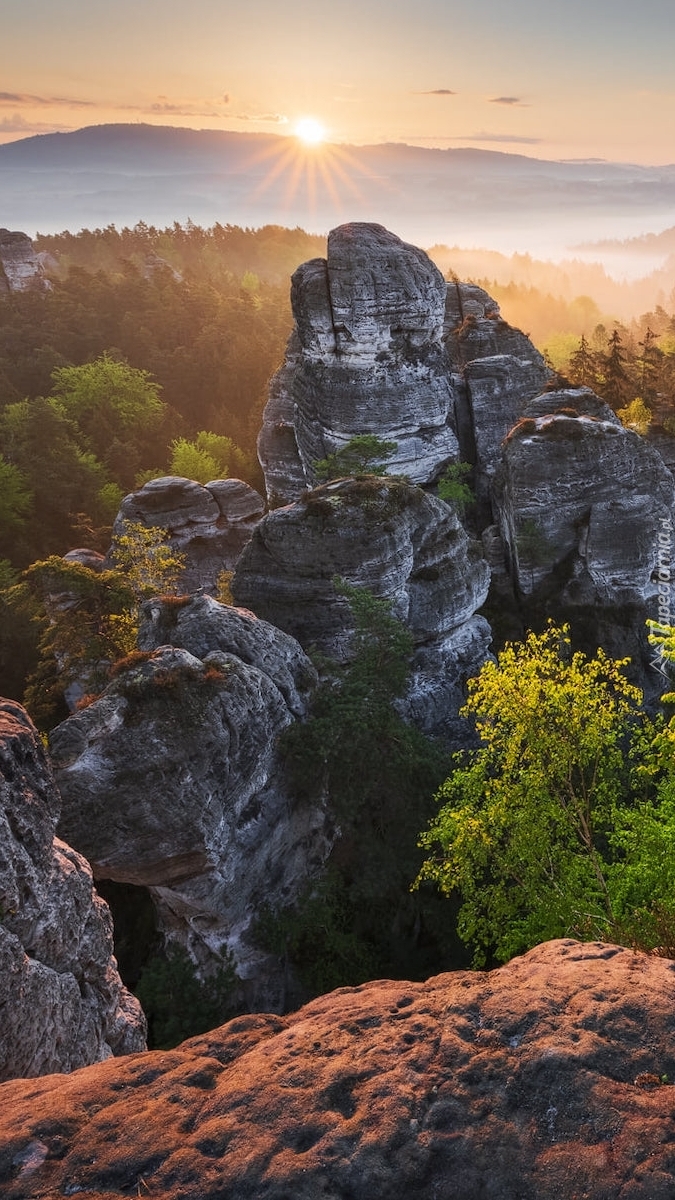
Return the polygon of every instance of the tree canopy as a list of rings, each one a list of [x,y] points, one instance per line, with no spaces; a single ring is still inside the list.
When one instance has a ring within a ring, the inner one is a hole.
[[[474,949],[475,963],[505,959],[541,941],[560,936],[628,938],[659,904],[674,907],[671,866],[663,857],[675,835],[673,764],[674,729],[654,726],[637,713],[642,694],[624,676],[625,660],[611,660],[600,649],[594,658],[571,652],[568,630],[550,625],[542,635],[530,633],[523,644],[507,645],[496,663],[490,661],[471,684],[464,714],[474,718],[481,745],[461,756],[437,795],[442,808],[420,841],[429,854],[417,880],[433,880],[445,894],[459,897],[459,934]]]

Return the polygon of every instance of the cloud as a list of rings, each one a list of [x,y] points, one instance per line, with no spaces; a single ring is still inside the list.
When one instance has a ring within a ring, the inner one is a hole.
[[[440,88],[438,89],[434,89],[415,92],[412,94],[425,95],[453,96],[457,94],[455,91],[445,88]]]
[[[287,124],[289,120],[287,116],[280,114],[257,114],[238,113],[230,115],[235,119],[247,122],[260,122],[282,124]]]
[[[54,97],[38,96],[31,94],[20,93],[0,92],[0,105],[7,105],[33,107],[44,107],[63,106],[79,108],[86,108],[97,107],[93,101],[75,99],[64,97]]]
[[[451,140],[470,142],[514,143],[532,145],[542,143],[542,138],[508,134],[492,133],[483,131],[469,135],[459,135]]]
[[[529,107],[525,105],[520,97],[508,96],[501,96],[499,97],[491,98],[488,103],[498,104],[506,106],[514,106]]]
[[[27,120],[17,112],[12,115],[0,119],[0,136],[17,133],[27,136],[38,134],[70,131],[73,127],[59,124],[52,124]]]

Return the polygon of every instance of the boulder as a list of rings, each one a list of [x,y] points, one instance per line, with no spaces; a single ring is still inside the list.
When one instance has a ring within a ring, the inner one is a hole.
[[[217,590],[219,574],[233,568],[242,549],[247,543],[263,512],[263,500],[249,484],[237,479],[216,480],[203,485],[182,477],[168,476],[152,480],[123,500],[113,528],[114,533],[122,533],[125,523],[129,522],[166,529],[169,542],[175,550],[185,555],[186,565],[180,584],[187,593],[203,588],[214,595]]]
[[[328,856],[336,833],[322,806],[291,806],[276,741],[286,727],[303,716],[317,675],[297,642],[248,613],[222,605],[204,594],[186,599],[147,602],[139,640],[146,649],[119,666],[115,678],[97,701],[69,718],[52,732],[50,746],[63,799],[60,831],[91,860],[95,876],[149,887],[164,933],[187,949],[199,971],[213,971],[226,953],[232,954],[250,1007],[283,1007],[283,976],[277,962],[255,945],[255,924],[266,904],[279,909],[291,903]]]
[[[200,1200],[313,1200],[320,1198],[365,1200],[553,1200],[669,1200],[673,1192],[675,963],[613,946],[564,940],[542,945],[496,971],[446,973],[421,984],[383,980],[333,992],[285,1018],[261,1015],[241,1017],[170,1052],[157,1052],[93,1066],[70,1077],[6,1083],[0,1089],[0,1187],[5,1200],[48,1195],[157,1195],[172,1200],[199,1194]]]
[[[112,922],[108,908],[94,890],[89,864],[68,845],[54,836],[61,801],[40,738],[24,710],[17,703],[3,699],[0,703],[0,1079],[71,1071],[104,1058],[141,1050],[145,1045],[145,1020],[137,1002],[122,985],[113,955]]]

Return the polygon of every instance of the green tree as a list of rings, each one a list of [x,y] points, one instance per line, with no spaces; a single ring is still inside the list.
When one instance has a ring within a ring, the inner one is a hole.
[[[16,532],[16,544],[12,549],[11,558],[19,566],[55,552],[64,553],[76,544],[78,514],[86,513],[94,523],[109,516],[102,492],[109,482],[104,467],[91,452],[84,450],[77,440],[77,431],[72,421],[48,399],[38,398],[11,403],[0,415],[0,438],[5,459],[15,472],[13,490],[16,501],[16,483],[20,478],[22,490],[32,497],[31,517]]]
[[[131,486],[150,436],[157,430],[164,414],[159,385],[153,381],[148,371],[138,369],[105,353],[96,360],[79,366],[59,367],[53,373],[52,399],[57,409],[71,420],[79,432],[81,444],[111,469],[121,483]]]
[[[623,341],[619,330],[616,326],[607,343],[608,349],[599,361],[599,369],[600,375],[598,385],[600,395],[616,410],[621,407],[627,402],[631,387],[631,383],[628,368],[628,359],[623,346]]]
[[[582,333],[578,347],[570,357],[567,371],[571,380],[578,386],[595,388],[597,384],[597,359],[584,334]]]
[[[637,397],[625,407],[618,410],[617,415],[624,426],[643,436],[648,432],[652,419],[652,413],[641,397]]]
[[[359,477],[366,474],[382,476],[386,474],[386,460],[396,452],[397,442],[385,441],[372,434],[354,436],[344,447],[313,464],[315,473],[318,479],[323,481],[343,477]]]
[[[431,815],[430,797],[447,770],[448,754],[400,716],[395,703],[404,694],[409,677],[412,643],[409,631],[392,615],[389,603],[366,591],[339,585],[351,608],[355,627],[348,663],[322,662],[323,678],[314,696],[308,721],[291,726],[281,739],[288,771],[300,802],[328,804],[343,832],[327,877],[314,881],[293,911],[277,914],[278,925],[267,923],[267,945],[285,945],[296,970],[309,989],[353,983],[378,975],[426,977],[437,963],[448,932],[435,895],[410,895],[409,882],[421,862],[416,840],[423,813]]]
[[[28,488],[25,476],[13,463],[9,462],[0,453],[0,551],[10,553],[18,531],[23,528],[26,516],[32,506],[32,496]]]
[[[624,661],[612,661],[600,650],[592,660],[579,653],[571,654],[567,629],[551,626],[541,635],[529,634],[523,645],[507,645],[496,663],[488,663],[470,684],[465,714],[475,719],[482,746],[457,758],[457,766],[437,794],[442,809],[420,841],[429,854],[417,881],[433,880],[445,894],[460,895],[458,930],[463,940],[474,948],[476,964],[493,955],[501,961],[546,939],[562,936],[598,937],[608,932],[616,918],[608,877],[608,837],[615,827],[627,784],[626,725],[642,696],[623,676]]]
[[[441,499],[454,506],[460,514],[476,501],[471,488],[465,480],[472,471],[471,464],[464,462],[458,462],[448,465],[438,482],[437,494]]]
[[[110,555],[119,571],[123,574],[138,602],[147,597],[158,594],[175,595],[179,589],[179,582],[185,566],[185,556],[169,544],[167,530],[153,526],[146,526],[142,523],[125,521],[113,537]]]
[[[56,714],[66,715],[62,698],[73,687],[87,694],[99,692],[107,681],[110,665],[131,652],[136,644],[140,604],[146,596],[159,593],[175,593],[185,560],[166,542],[166,531],[129,522],[113,542],[114,568],[98,571],[58,556],[35,562],[2,595],[15,612],[34,621],[39,629],[37,666],[28,679],[24,701],[37,725],[48,727]]]

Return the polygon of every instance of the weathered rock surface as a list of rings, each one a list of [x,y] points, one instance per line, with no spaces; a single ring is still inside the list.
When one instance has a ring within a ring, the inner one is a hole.
[[[345,445],[356,434],[373,434],[398,446],[387,468],[423,485],[433,482],[447,465],[461,457],[476,464],[479,494],[485,500],[502,439],[521,414],[523,403],[543,389],[550,375],[543,359],[526,336],[502,320],[497,303],[478,286],[445,281],[428,256],[377,225],[355,223],[339,227],[328,236],[328,257],[303,264],[293,276],[291,299],[296,323],[284,364],[272,382],[258,447],[271,507],[299,498],[303,489],[316,483],[313,463]]]
[[[314,646],[339,657],[347,645],[346,602],[336,589],[335,577],[391,601],[392,612],[409,627],[417,644],[435,640],[464,624],[484,602],[489,581],[489,571],[477,546],[467,536],[453,509],[442,501],[403,481],[372,476],[357,480],[341,479],[319,486],[297,503],[270,512],[261,522],[239,561],[232,583],[234,598],[298,639],[305,647]]]
[[[318,487],[294,504],[271,511],[262,521],[240,559],[231,585],[235,599],[298,639],[307,650],[313,646],[339,660],[348,655],[352,629],[347,603],[336,587],[336,576],[352,587],[362,588],[390,601],[392,612],[410,629],[416,648],[410,694],[403,708],[425,731],[455,738],[458,711],[467,677],[476,673],[486,658],[491,635],[487,621],[475,615],[487,596],[490,572],[479,547],[468,538],[453,509],[438,498],[398,479],[369,477],[359,480],[338,480]]]
[[[454,396],[442,340],[446,293],[445,280],[426,254],[377,225],[355,223],[340,227],[329,234],[327,260],[316,259],[302,265],[293,275],[291,296],[296,325],[285,364],[273,381],[258,446],[271,505],[296,499],[303,488],[316,482],[312,463],[345,445],[354,435],[370,433],[397,442],[397,451],[388,464],[391,473],[403,473],[416,483],[432,481],[446,464],[457,459],[458,447],[453,425]]]
[[[151,891],[163,929],[187,949],[196,965],[209,971],[227,951],[232,952],[251,1007],[283,1005],[282,984],[278,963],[256,949],[252,931],[263,904],[279,907],[289,904],[328,855],[336,833],[321,806],[291,808],[279,760],[277,737],[292,721],[303,716],[316,673],[298,643],[246,612],[221,605],[205,594],[186,601],[148,601],[139,640],[148,652],[125,666],[98,700],[63,723],[51,734],[51,750],[64,802],[60,831],[90,859],[96,876],[147,886]]]
[[[137,1001],[123,988],[112,953],[112,923],[109,910],[93,889],[90,868],[83,858],[54,835],[61,801],[40,740],[25,711],[13,701],[0,700],[0,1079],[69,1071],[110,1056],[142,1050],[145,1045],[145,1022]]]
[[[443,974],[423,984],[383,981],[341,989],[284,1018],[259,1015],[239,1018],[176,1049],[95,1066],[65,1078],[7,1083],[0,1088],[0,1186],[6,1200],[79,1193],[103,1198],[141,1193],[176,1200],[199,1194],[200,1200],[470,1200],[670,1200],[673,1194],[675,969],[673,963],[607,945],[558,941],[541,946],[495,972]]]
[[[532,416],[526,416],[510,433],[503,448],[503,461],[497,486],[497,497],[502,533],[508,548],[513,574],[521,594],[528,596],[554,577],[560,602],[581,605],[657,605],[659,535],[663,523],[671,519],[675,495],[673,478],[658,454],[646,441],[620,424],[591,393],[552,393],[533,401]],[[600,415],[576,415],[573,403],[566,407],[560,401],[580,399],[589,398]],[[542,407],[548,407],[548,415],[540,415]]]
[[[32,240],[24,233],[1,228],[0,233],[0,294],[42,289],[47,287],[42,266],[34,250]]]
[[[262,498],[252,487],[239,479],[213,480],[205,486],[182,477],[168,476],[151,481],[124,499],[114,525],[114,533],[121,532],[126,521],[165,529],[172,547],[186,556],[186,566],[180,585],[189,593],[204,587],[210,593],[216,593],[218,576],[223,571],[232,569],[241,551],[249,540],[263,512],[264,506]]]

